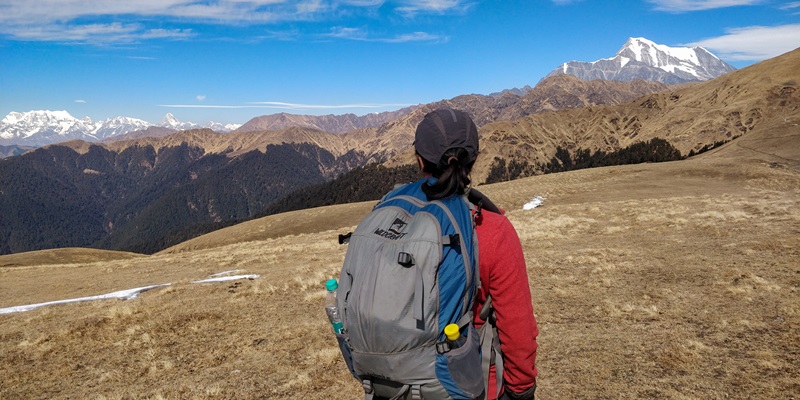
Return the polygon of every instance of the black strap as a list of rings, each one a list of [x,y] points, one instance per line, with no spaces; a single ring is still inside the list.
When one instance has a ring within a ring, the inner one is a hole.
[[[492,307],[492,299],[491,295],[489,295],[484,303],[481,307],[479,314],[480,319],[488,322],[488,318],[489,318],[493,310]]]
[[[485,195],[479,191],[473,188],[471,188],[468,193],[468,199],[472,204],[479,205],[479,210],[486,210],[498,214],[502,214],[499,208]]]
[[[460,235],[458,234],[454,234],[452,235],[448,235],[448,241],[446,244],[452,247],[460,247]]]

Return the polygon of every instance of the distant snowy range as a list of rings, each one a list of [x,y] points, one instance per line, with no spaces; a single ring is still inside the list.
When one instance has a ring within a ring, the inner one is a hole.
[[[136,131],[144,130],[154,126],[178,131],[190,129],[207,128],[220,132],[229,132],[238,128],[239,124],[231,124],[225,125],[213,122],[203,125],[179,121],[169,112],[157,125],[143,120],[127,117],[117,117],[99,121],[95,121],[88,117],[80,119],[74,117],[66,111],[56,111],[38,110],[26,112],[11,112],[0,121],[0,145],[32,146],[37,147],[72,140],[81,140],[89,142],[96,142],[121,136]]]
[[[736,69],[702,47],[671,47],[653,42],[645,38],[632,38],[627,40],[614,57],[601,59],[593,62],[573,61],[563,63],[548,74],[545,78],[563,74],[571,75],[583,80],[604,80],[625,81],[642,80],[659,82],[669,85],[710,80],[735,70]],[[103,121],[94,121],[88,117],[77,119],[65,111],[30,111],[26,112],[11,112],[0,123],[0,158],[13,154],[3,146],[14,146],[37,147],[76,139],[91,142],[113,139],[137,131],[144,131],[153,126],[174,131],[201,128],[208,128],[218,132],[228,132],[238,129],[242,125],[225,125],[213,122],[205,125],[179,121],[171,114],[167,114],[157,125],[139,119],[124,117],[111,118]],[[508,93],[522,97],[531,87],[509,90],[488,96],[498,96]],[[244,127],[251,127],[261,119],[254,119]],[[288,120],[285,115],[281,115],[280,121]],[[400,115],[389,115],[394,118]]]

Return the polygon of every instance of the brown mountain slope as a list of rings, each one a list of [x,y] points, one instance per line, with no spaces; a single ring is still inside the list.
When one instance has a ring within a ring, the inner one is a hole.
[[[561,75],[542,80],[539,84],[521,98],[519,103],[501,110],[490,122],[497,121],[511,121],[525,116],[542,112],[601,105],[611,105],[624,103],[648,94],[669,90],[670,87],[661,83],[638,80],[627,82],[609,81],[601,80],[583,81],[570,75]]]
[[[219,152],[214,150],[225,147],[225,135],[208,129],[197,129],[181,131],[164,137],[152,137],[152,136],[137,138],[129,140],[121,140],[103,144],[103,146],[113,151],[120,151],[128,147],[141,147],[152,146],[157,150],[167,147],[176,147],[185,144],[191,147],[197,147],[206,149],[206,152]]]
[[[61,147],[65,147],[71,149],[80,154],[86,154],[91,146],[96,145],[95,143],[91,143],[80,140],[72,140],[55,144],[54,144],[41,147],[45,149],[56,146]]]
[[[611,151],[656,137],[666,139],[684,155],[716,142],[725,141],[763,130],[763,135],[780,136],[793,132],[798,128],[794,124],[800,116],[800,49],[729,74],[713,80],[675,91],[652,94],[622,105],[591,107],[532,115],[510,122],[496,122],[482,127],[482,158],[475,174],[480,178],[485,176],[494,157],[527,161],[531,164],[545,164],[552,158],[558,145],[572,151],[579,149]]]
[[[234,156],[255,150],[265,152],[268,145],[286,143],[308,143],[316,145],[329,151],[336,156],[340,156],[356,146],[348,137],[325,132],[315,129],[296,127],[274,131],[265,131],[220,133],[207,129],[191,130],[183,131],[164,137],[144,137],[131,140],[124,140],[103,144],[107,148],[118,151],[131,146],[152,146],[157,149],[168,147],[174,147],[186,144],[192,147],[199,147],[204,149],[206,153],[226,154],[230,156]]]
[[[309,115],[301,115],[282,113],[261,116],[252,119],[239,128],[234,132],[244,132],[274,130],[282,130],[294,127],[306,128],[341,134],[355,130],[378,126],[406,114],[416,107],[412,106],[389,112],[373,113],[360,116],[353,114],[315,116]]]
[[[422,105],[408,114],[384,124],[373,130],[358,132],[361,141],[357,149],[371,156],[372,161],[385,161],[400,154],[400,161],[394,161],[390,164],[410,162],[413,158],[408,156],[415,129],[425,114],[435,109],[444,107],[464,110],[471,115],[478,126],[498,121],[510,121],[532,114],[574,108],[579,108],[601,104],[617,104],[634,99],[642,95],[667,90],[668,86],[658,83],[637,80],[632,82],[583,81],[571,76],[556,76],[542,81],[534,88],[522,96],[507,93],[499,97],[479,95],[463,95],[450,99]]]
[[[800,171],[800,118],[795,115],[784,118],[773,118],[762,122],[759,127],[746,135],[726,145],[703,154],[697,157],[749,160],[759,160],[770,163],[770,165],[777,168],[786,167]]]
[[[349,204],[345,206],[328,206],[279,214],[249,221],[206,234],[161,251],[159,254],[167,254],[213,248],[238,243],[278,238],[293,235],[316,233],[325,230],[346,229],[356,224],[371,210],[375,203],[375,201]],[[338,238],[332,234],[330,240],[334,241]]]
[[[242,153],[253,150],[265,151],[267,145],[271,144],[292,143],[309,143],[325,149],[337,156],[342,156],[357,145],[347,137],[315,129],[292,127],[278,131],[234,132],[227,135],[227,143],[233,151],[232,154]]]
[[[727,174],[732,178],[756,181],[760,179],[759,174],[749,174],[746,169],[735,168],[729,172],[730,167],[742,162],[755,165],[765,165],[778,170],[786,168],[800,171],[800,131],[797,122],[781,122],[776,126],[763,126],[744,137],[686,161],[669,163],[663,166],[649,165],[629,166],[583,172],[585,176],[584,188],[591,182],[592,189],[585,193],[558,188],[557,182],[562,182],[567,175],[561,174],[542,176],[540,182],[547,181],[555,184],[547,190],[558,195],[558,199],[552,199],[547,203],[565,204],[594,201],[601,186],[606,193],[602,196],[607,200],[629,199],[640,196],[648,196],[654,193],[669,193],[674,197],[723,194],[732,189],[727,179],[714,179]],[[158,254],[176,253],[224,246],[239,242],[271,239],[285,236],[316,233],[333,229],[344,229],[355,224],[373,208],[375,202],[352,203],[346,206],[329,206],[274,215],[242,223],[207,234],[164,250]],[[543,193],[540,188],[533,187],[527,188],[524,182],[516,184],[510,182],[505,184],[513,186],[514,190],[497,190],[498,185],[480,186],[480,190],[489,194],[506,207],[519,208],[530,198]],[[677,170],[681,176],[680,185],[676,186],[670,178]],[[636,178],[621,179],[617,174],[636,174]],[[641,187],[631,186],[630,181],[647,182]],[[706,172],[688,172],[696,167]],[[772,185],[761,182],[766,188]]]
[[[110,142],[130,140],[147,137],[152,137],[156,138],[168,136],[177,132],[177,130],[169,128],[155,126],[151,126],[143,130],[139,130],[127,133],[127,134],[116,136],[102,140],[101,142]]]
[[[208,153],[221,153],[233,156],[254,150],[265,151],[267,145],[285,143],[310,143],[326,149],[336,156],[340,156],[350,151],[362,152],[367,155],[367,161],[383,162],[407,149],[413,140],[413,131],[426,112],[442,107],[449,107],[469,111],[478,125],[500,120],[512,120],[534,113],[602,104],[616,104],[645,94],[666,90],[668,86],[658,83],[639,81],[629,82],[585,81],[569,76],[559,76],[546,79],[523,96],[507,93],[499,97],[476,95],[465,95],[433,103],[406,108],[393,112],[371,114],[360,117],[350,114],[343,115],[309,116],[281,113],[255,118],[232,133],[224,134],[207,129],[186,130],[165,136],[163,131],[141,131],[104,144],[107,148],[118,151],[130,146],[152,146],[157,149],[185,144],[202,148]],[[77,146],[80,151],[85,147]]]

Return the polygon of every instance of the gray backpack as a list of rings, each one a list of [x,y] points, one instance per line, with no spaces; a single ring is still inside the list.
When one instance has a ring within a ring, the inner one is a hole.
[[[483,395],[485,385],[481,362],[480,338],[473,325],[472,307],[479,280],[477,261],[477,239],[469,203],[464,198],[456,196],[429,202],[421,189],[424,179],[396,189],[384,197],[358,226],[351,237],[340,276],[337,300],[344,324],[344,333],[336,335],[345,360],[353,376],[363,384],[367,400],[374,396],[398,399],[473,399]],[[442,329],[449,324],[458,324],[461,336],[467,339],[456,348],[451,348]]]

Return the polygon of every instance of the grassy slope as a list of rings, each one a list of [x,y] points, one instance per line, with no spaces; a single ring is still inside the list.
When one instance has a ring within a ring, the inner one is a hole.
[[[80,248],[63,248],[59,249],[52,249],[4,255],[0,256],[0,267],[21,267],[30,266],[53,265],[69,263],[92,262],[122,260],[126,260],[145,256],[140,254],[127,252]]]
[[[724,156],[724,148],[689,161],[605,168],[542,176],[482,187],[503,207],[519,232],[526,254],[534,304],[541,330],[538,364],[541,372],[539,398],[781,398],[800,391],[800,293],[800,229],[800,163],[754,151],[742,156],[741,146],[733,160]],[[0,398],[276,398],[351,399],[360,397],[360,386],[347,374],[321,309],[323,281],[337,274],[346,249],[335,243],[336,235],[349,228],[329,230],[332,219],[354,221],[371,206],[364,203],[279,215],[232,227],[205,238],[208,243],[148,257],[25,267],[0,267],[0,307],[90,295],[151,284],[173,282],[173,286],[148,292],[131,301],[107,301],[51,307],[0,317]],[[262,277],[238,282],[197,285],[189,281],[236,268]],[[293,221],[299,228],[267,237],[258,236],[261,227],[284,226]],[[543,207],[527,212],[520,207],[536,194],[548,198]]]

